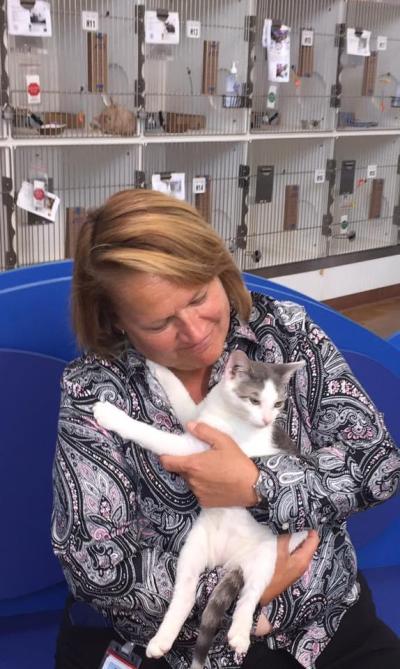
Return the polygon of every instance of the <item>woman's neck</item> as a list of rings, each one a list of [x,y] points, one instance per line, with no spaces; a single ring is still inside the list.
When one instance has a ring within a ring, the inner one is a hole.
[[[196,404],[200,403],[208,393],[208,385],[211,372],[211,367],[207,368],[204,368],[193,370],[170,369],[179,379],[185,387],[193,400]]]

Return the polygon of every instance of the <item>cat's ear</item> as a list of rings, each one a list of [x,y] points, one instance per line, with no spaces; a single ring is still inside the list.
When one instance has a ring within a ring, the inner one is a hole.
[[[247,356],[244,352],[239,350],[236,350],[231,353],[226,366],[225,371],[225,377],[233,379],[239,374],[248,373],[250,362]]]
[[[300,360],[302,361],[296,362],[278,364],[271,364],[276,374],[277,373],[280,378],[283,385],[287,385],[292,377],[297,371],[305,366],[306,362],[305,360]]]
[[[101,96],[103,103],[106,108],[113,106],[113,102],[111,96],[105,93],[102,93]]]

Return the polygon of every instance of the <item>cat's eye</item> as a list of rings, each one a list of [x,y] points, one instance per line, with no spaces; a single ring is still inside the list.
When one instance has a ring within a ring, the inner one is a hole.
[[[251,404],[256,405],[260,405],[260,403],[261,403],[259,399],[251,397],[248,398],[251,403]]]
[[[274,408],[281,408],[283,406],[284,402],[284,401],[281,400],[274,403]]]

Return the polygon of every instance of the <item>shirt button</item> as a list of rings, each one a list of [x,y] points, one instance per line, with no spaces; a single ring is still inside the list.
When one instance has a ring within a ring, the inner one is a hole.
[[[282,524],[282,529],[287,530],[289,528],[289,524],[290,523],[286,522]]]

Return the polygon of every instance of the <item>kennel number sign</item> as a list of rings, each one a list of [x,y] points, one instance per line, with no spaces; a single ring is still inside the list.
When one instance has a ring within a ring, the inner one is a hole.
[[[98,31],[98,27],[99,23],[98,18],[98,12],[90,11],[82,11],[82,29],[89,32],[94,31]]]

